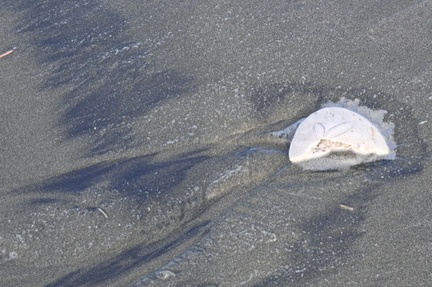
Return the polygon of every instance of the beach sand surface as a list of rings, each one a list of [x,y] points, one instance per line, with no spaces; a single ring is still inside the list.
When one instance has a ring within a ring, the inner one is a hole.
[[[431,280],[432,222],[431,161],[430,157],[432,94],[432,1],[213,1],[110,1],[41,1],[5,0],[0,9],[0,54],[13,48],[14,52],[0,59],[0,165],[0,286],[397,286],[429,286]],[[329,101],[338,102],[342,98],[359,99],[362,106],[388,111],[384,120],[395,124],[396,159],[371,163],[340,171],[310,172],[290,163],[288,157],[289,141],[270,136],[312,113]]]

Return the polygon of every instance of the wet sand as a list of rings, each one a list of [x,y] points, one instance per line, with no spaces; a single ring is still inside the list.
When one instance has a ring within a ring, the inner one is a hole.
[[[98,1],[74,3],[48,0],[41,3],[22,1],[6,1],[0,10],[0,54],[14,48],[13,53],[0,59],[1,154],[0,187],[0,286],[428,286],[430,279],[431,224],[430,155],[432,92],[431,1],[386,3],[379,1],[346,1],[335,3],[223,1],[211,5],[203,1],[187,1],[171,4],[155,1]],[[386,120],[395,124],[396,160],[376,162],[342,171],[307,172],[288,162],[288,143],[268,135],[308,115],[329,100],[337,101],[342,97],[360,100],[364,106],[387,111]]]

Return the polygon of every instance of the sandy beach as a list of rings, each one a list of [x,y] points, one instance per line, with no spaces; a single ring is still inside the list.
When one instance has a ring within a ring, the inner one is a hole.
[[[6,1],[0,8],[0,54],[12,51],[0,58],[0,147],[0,286],[9,286],[317,286],[429,286],[431,281],[432,221],[431,160],[430,155],[432,95],[432,1],[345,1],[331,2],[301,1],[137,1],[17,1]],[[311,114],[329,101],[336,102],[345,97],[371,109],[387,111],[385,121],[395,125],[396,159],[369,163],[340,171],[308,172],[288,160],[289,142],[270,135]]]

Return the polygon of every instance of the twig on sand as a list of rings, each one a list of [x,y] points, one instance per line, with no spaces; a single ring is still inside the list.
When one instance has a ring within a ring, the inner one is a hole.
[[[353,207],[342,204],[340,204],[340,208],[344,210],[351,211],[351,212],[355,210],[354,209]]]
[[[101,209],[103,208],[97,207],[97,209],[101,214],[102,212],[102,215],[106,218],[108,218],[109,217],[107,213],[106,214],[105,210]]]
[[[14,51],[15,50],[10,50],[0,55],[0,58],[2,58],[13,53]]]

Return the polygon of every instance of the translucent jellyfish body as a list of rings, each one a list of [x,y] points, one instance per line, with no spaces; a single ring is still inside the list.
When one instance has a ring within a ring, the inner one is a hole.
[[[376,111],[358,105],[359,101],[351,101],[344,98],[339,103],[334,103],[329,102],[321,109],[311,114],[298,125],[290,145],[289,152],[290,161],[301,166],[305,169],[312,170],[321,170],[344,169],[358,164],[381,160],[390,160],[395,158],[395,145],[392,138],[392,134],[394,125],[390,123],[384,123],[383,118],[386,112],[382,110]]]

